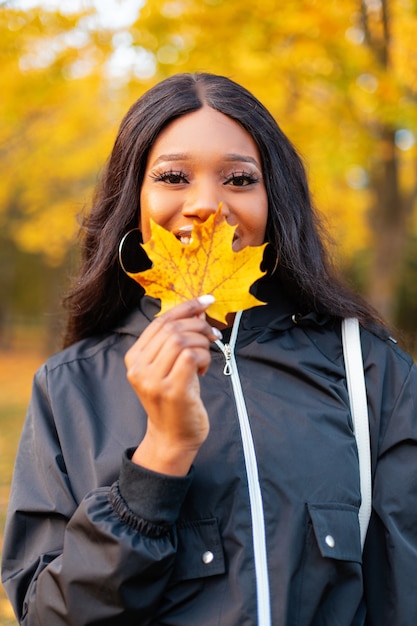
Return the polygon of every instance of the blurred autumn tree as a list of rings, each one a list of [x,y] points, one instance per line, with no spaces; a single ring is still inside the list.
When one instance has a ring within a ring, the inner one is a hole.
[[[326,214],[334,238],[340,245],[338,261],[389,320],[399,320],[404,328],[416,332],[415,316],[404,314],[405,307],[413,311],[406,281],[417,280],[411,269],[416,266],[417,190],[417,54],[414,40],[417,29],[417,0],[327,0],[294,0],[283,3],[276,0],[245,4],[231,0],[147,0],[134,24],[117,32],[85,27],[87,15],[64,16],[44,11],[19,12],[5,6],[2,10],[0,30],[2,38],[0,74],[7,97],[0,102],[0,159],[5,183],[0,192],[2,230],[20,249],[45,254],[52,265],[62,263],[75,229],[74,213],[83,205],[108,152],[119,120],[129,103],[153,82],[177,72],[202,70],[226,74],[249,88],[264,102],[305,157],[317,206]],[[109,80],[108,61],[118,55],[123,59],[125,76]]]
[[[336,240],[340,242],[344,265],[366,274],[359,279],[369,299],[391,321],[400,316],[396,306],[406,263],[407,238],[417,228],[417,155],[416,140],[417,118],[417,55],[415,41],[417,30],[417,2],[410,0],[330,0],[325,3],[313,0],[300,0],[284,3],[274,0],[246,5],[225,0],[187,0],[167,2],[148,0],[132,32],[135,41],[153,52],[158,63],[159,76],[183,69],[197,68],[223,72],[248,86],[271,110],[280,124],[305,156],[317,205],[327,215]],[[417,254],[414,246],[410,254]],[[357,259],[365,259],[361,266]]]
[[[0,73],[3,86],[3,97],[0,103],[0,142],[3,182],[0,192],[2,229],[23,249],[33,252],[43,251],[52,264],[59,262],[67,249],[74,233],[74,214],[94,178],[102,159],[106,107],[100,101],[101,96],[108,98],[102,91],[101,80],[96,68],[105,57],[105,47],[99,48],[94,42],[82,39],[82,32],[76,32],[77,19],[51,12],[17,12],[4,10],[0,13],[2,39]]]
[[[2,285],[1,314],[3,319],[31,312],[33,316],[56,312],[59,298],[66,282],[65,271],[77,227],[76,216],[83,208],[110,147],[120,113],[119,107],[114,113],[112,90],[102,80],[102,67],[111,50],[111,33],[93,31],[82,24],[89,16],[85,14],[69,16],[42,10],[21,11],[10,8],[6,5],[0,9],[0,76],[3,88],[0,103],[0,159],[2,182],[0,189],[0,276]],[[54,315],[47,315],[48,324],[53,326]]]

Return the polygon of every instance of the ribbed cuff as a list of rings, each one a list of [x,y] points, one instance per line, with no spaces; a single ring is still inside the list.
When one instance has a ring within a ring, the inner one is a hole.
[[[170,525],[176,523],[182,505],[192,481],[193,467],[186,477],[176,477],[158,473],[140,466],[130,461],[135,449],[128,449],[123,456],[119,479],[119,486],[120,492],[129,508],[134,514],[155,524]]]

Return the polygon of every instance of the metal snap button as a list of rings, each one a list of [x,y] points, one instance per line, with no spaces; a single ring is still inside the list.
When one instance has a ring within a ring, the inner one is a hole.
[[[209,564],[213,561],[214,557],[214,554],[210,551],[205,551],[202,555],[202,557],[201,557],[204,564]]]
[[[335,541],[333,537],[334,536],[328,535],[325,538],[325,543],[326,543],[328,547],[333,548],[335,547]]]

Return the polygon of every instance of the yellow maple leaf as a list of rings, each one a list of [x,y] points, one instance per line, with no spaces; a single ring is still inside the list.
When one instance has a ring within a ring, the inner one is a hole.
[[[221,205],[204,223],[194,223],[190,243],[186,244],[179,241],[175,235],[151,220],[151,237],[143,246],[153,265],[150,269],[136,273],[128,272],[128,275],[140,284],[148,295],[161,300],[161,313],[182,302],[206,294],[212,294],[216,300],[206,311],[208,316],[226,324],[226,314],[264,304],[249,292],[250,285],[265,274],[260,268],[266,244],[254,247],[248,246],[237,252],[233,251],[232,244],[234,233],[237,226],[230,226],[221,213]]]

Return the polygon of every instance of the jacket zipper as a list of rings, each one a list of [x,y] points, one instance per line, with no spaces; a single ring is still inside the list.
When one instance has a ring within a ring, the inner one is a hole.
[[[266,542],[262,495],[259,480],[256,455],[247,411],[234,352],[240,320],[242,312],[236,314],[229,344],[224,344],[218,339],[216,343],[223,353],[225,358],[224,375],[230,376],[237,409],[242,439],[248,484],[252,523],[252,529],[257,596],[258,626],[271,626],[269,582],[267,560]]]

